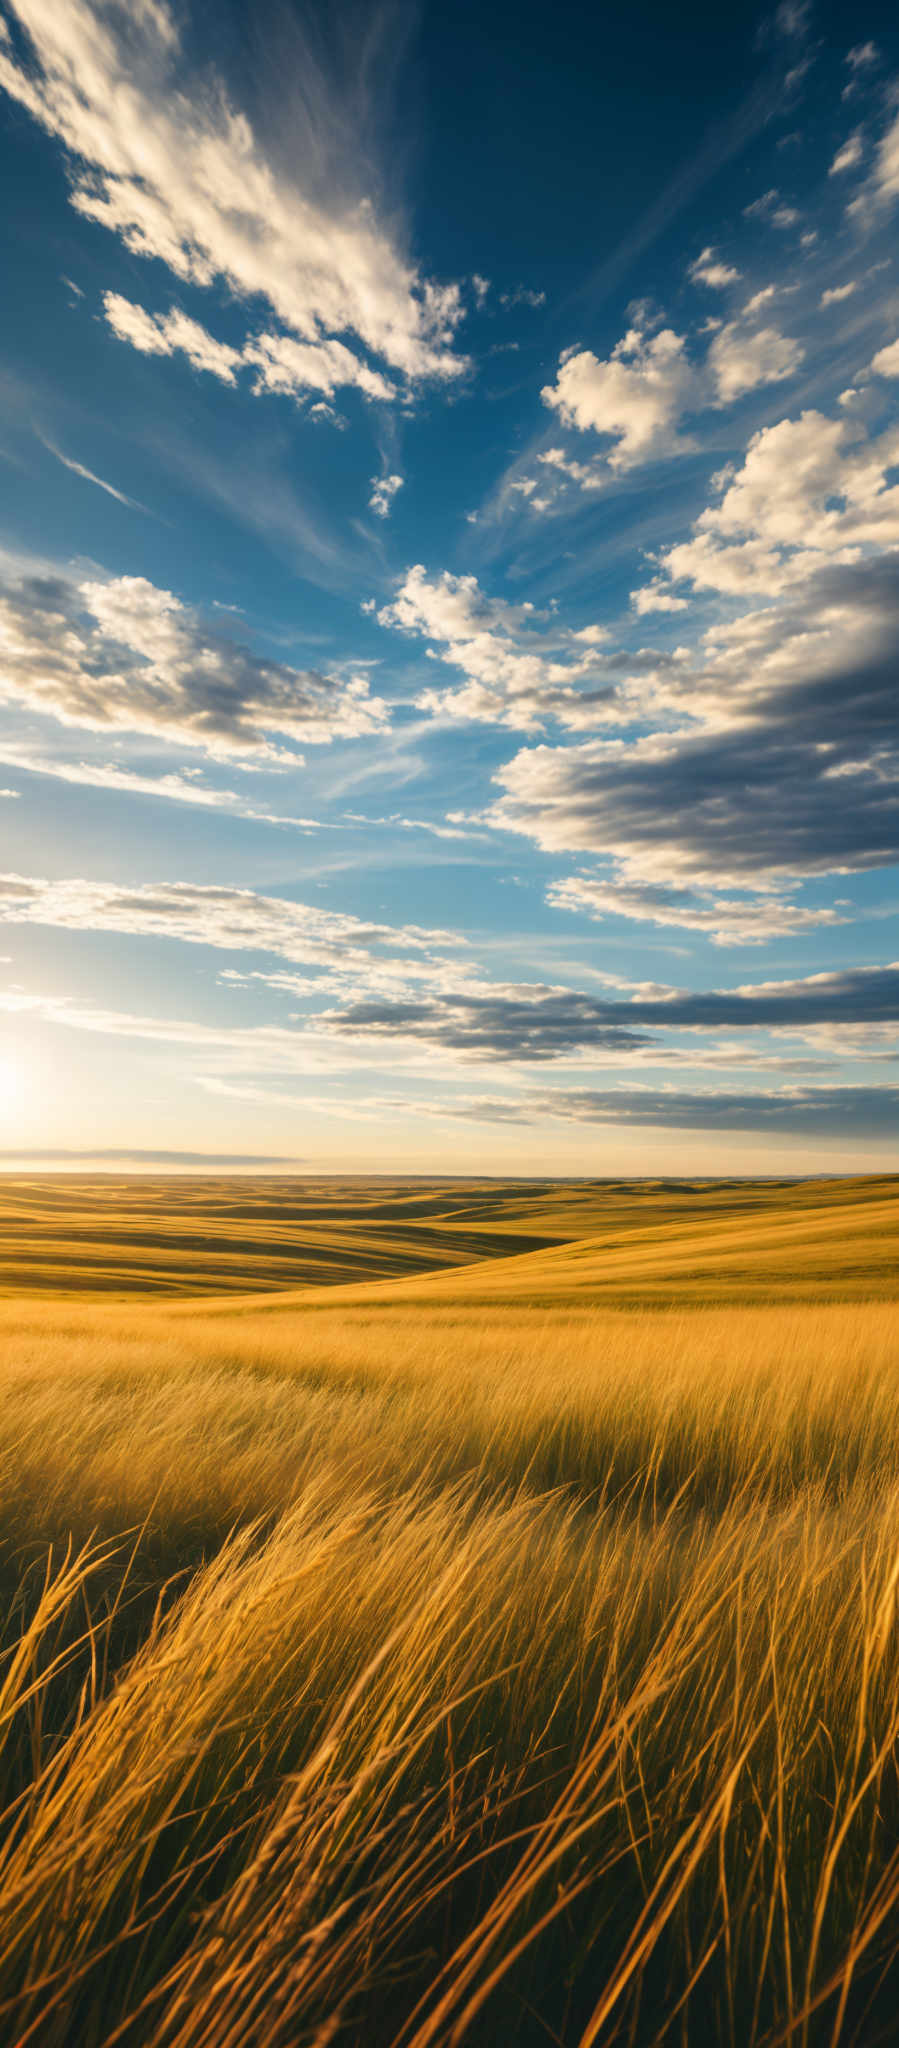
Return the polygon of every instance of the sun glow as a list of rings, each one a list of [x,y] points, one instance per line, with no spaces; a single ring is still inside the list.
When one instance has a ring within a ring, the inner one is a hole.
[[[4,1053],[0,1058],[0,1113],[7,1113],[15,1109],[22,1100],[23,1082],[21,1064],[17,1059]]]

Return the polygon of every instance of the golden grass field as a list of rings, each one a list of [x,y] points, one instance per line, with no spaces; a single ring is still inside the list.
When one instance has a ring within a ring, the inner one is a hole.
[[[899,2041],[899,1180],[562,1184],[120,1180],[43,1177],[0,1184],[3,1661],[0,1665],[0,2042],[19,2048],[537,2048],[612,2043],[771,2048]]]

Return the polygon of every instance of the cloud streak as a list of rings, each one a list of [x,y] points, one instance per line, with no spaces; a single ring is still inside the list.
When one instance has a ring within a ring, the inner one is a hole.
[[[651,1041],[646,1032],[738,1030],[804,1032],[817,1027],[838,1026],[843,1029],[899,1021],[899,962],[886,966],[827,973],[795,981],[765,983],[714,991],[664,990],[616,1001],[570,989],[533,985],[462,990],[408,1000],[349,1002],[341,1011],[328,1012],[318,1021],[337,1035],[378,1040],[397,1038],[423,1042],[467,1057],[532,1062],[595,1053],[643,1051]]]
[[[532,1094],[523,1098],[476,1098],[455,1108],[440,1108],[439,1114],[486,1122],[532,1125],[548,1121],[585,1125],[778,1135],[892,1141],[899,1130],[899,1087],[815,1087],[766,1092],[651,1090],[558,1090]]]

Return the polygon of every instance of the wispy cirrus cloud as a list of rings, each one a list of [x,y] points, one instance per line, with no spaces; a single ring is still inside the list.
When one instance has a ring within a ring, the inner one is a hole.
[[[547,899],[555,908],[584,913],[600,922],[610,916],[666,928],[678,928],[703,934],[718,946],[762,945],[773,939],[791,936],[850,921],[845,910],[826,906],[803,906],[775,891],[750,897],[713,895],[671,886],[621,882],[586,874],[564,877],[550,886]]]
[[[372,965],[410,956],[428,956],[428,973],[435,972],[434,953],[462,946],[461,937],[448,931],[409,925],[389,925],[246,889],[178,882],[126,887],[115,883],[75,878],[53,881],[39,877],[10,874],[0,876],[0,922],[42,924],[63,929],[111,932],[204,945],[229,952],[272,953],[286,961],[314,968],[335,968],[360,976]]]
[[[151,773],[129,768],[117,762],[66,759],[0,742],[0,764],[76,786],[105,790],[126,797],[142,796],[208,810],[220,810],[248,820],[305,831],[326,829],[321,820],[301,815],[282,815],[250,804],[240,792],[211,784],[200,778],[200,771],[189,769]],[[13,794],[8,791],[0,791],[0,796]]]
[[[119,503],[129,509],[143,511],[147,508],[83,464],[66,454],[44,435],[39,435],[42,444],[67,470],[95,486]]]
[[[180,283],[205,289],[219,283],[238,301],[264,307],[271,325],[253,329],[239,355],[257,363],[258,388],[329,389],[321,380],[325,362],[332,383],[367,385],[372,396],[389,395],[396,377],[406,385],[457,378],[465,364],[453,344],[463,307],[459,286],[424,279],[388,225],[372,180],[372,110],[365,93],[373,46],[359,50],[359,75],[341,80],[328,74],[310,41],[296,51],[289,146],[278,150],[234,101],[215,70],[195,67],[166,0],[125,10],[84,0],[13,0],[12,14],[21,39],[0,38],[0,84],[67,151],[74,206],[81,215],[111,230],[133,254],[158,259]],[[201,367],[232,382],[236,353],[176,307],[159,316],[114,299],[108,314],[121,337],[162,354],[180,347]]]

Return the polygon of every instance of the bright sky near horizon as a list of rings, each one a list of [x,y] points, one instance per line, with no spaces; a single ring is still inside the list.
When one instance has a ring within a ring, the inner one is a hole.
[[[164,0],[9,0],[0,21],[5,317],[0,363],[1,1160],[515,1173],[798,1172],[888,1167],[899,1129],[899,731],[899,35],[892,6],[629,6],[458,4],[171,6]]]

